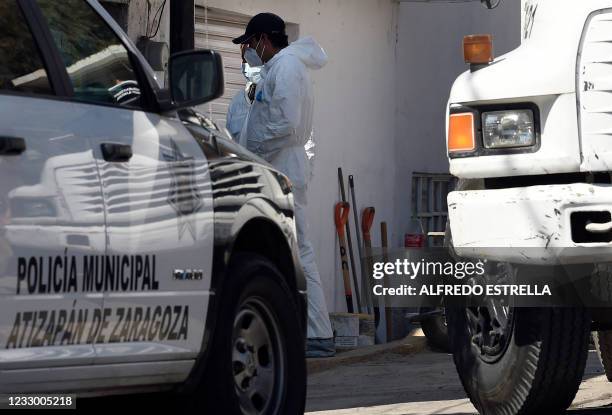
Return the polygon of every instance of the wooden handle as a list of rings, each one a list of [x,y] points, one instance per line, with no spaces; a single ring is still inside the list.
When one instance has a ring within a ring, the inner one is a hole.
[[[388,246],[387,226],[387,223],[385,222],[381,222],[381,244],[383,248],[387,248]]]
[[[375,207],[369,207],[364,209],[362,216],[362,229],[364,241],[367,240],[371,240],[371,235],[370,231],[374,220],[375,214]]]
[[[339,235],[344,235],[344,229],[347,223],[350,210],[350,205],[346,202],[338,202],[335,207],[335,224],[337,231]]]
[[[352,290],[349,272],[348,257],[347,255],[346,240],[344,233],[344,227],[338,228],[341,263],[342,270],[343,282],[345,292],[345,296],[347,300],[347,311],[352,314],[354,311],[352,300]]]
[[[347,301],[347,309],[350,314],[354,312],[352,300],[352,291],[349,272],[347,249],[347,243],[345,235],[345,227],[348,222],[348,218],[350,211],[350,205],[346,202],[340,202],[335,205],[334,217],[336,229],[338,234],[339,240],[341,263],[346,301]]]

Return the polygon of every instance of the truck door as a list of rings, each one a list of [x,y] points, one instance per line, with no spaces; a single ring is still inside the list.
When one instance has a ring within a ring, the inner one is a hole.
[[[15,0],[0,1],[0,362],[0,392],[25,390],[25,385],[47,381],[41,377],[24,377],[20,370],[65,365],[87,365],[93,362],[95,353],[91,328],[94,315],[101,312],[103,293],[85,293],[82,289],[84,257],[99,257],[105,254],[104,208],[100,180],[90,142],[83,132],[89,128],[72,109],[72,103],[65,99],[65,86],[53,65],[54,56],[47,46],[45,36],[37,22],[30,2]]]
[[[213,234],[212,197],[207,161],[200,147],[179,120],[144,111],[141,95],[147,81],[139,76],[141,66],[130,45],[122,41],[115,25],[97,5],[81,0],[38,0],[63,59],[74,89],[75,99],[81,101],[74,109],[84,124],[91,126],[88,137],[93,142],[94,156],[101,176],[107,231],[107,254],[103,263],[95,264],[95,278],[89,282],[94,291],[100,288],[104,290],[104,305],[96,342],[96,363],[105,364],[194,358],[201,348],[210,286]],[[88,30],[77,30],[76,16],[86,22]]]

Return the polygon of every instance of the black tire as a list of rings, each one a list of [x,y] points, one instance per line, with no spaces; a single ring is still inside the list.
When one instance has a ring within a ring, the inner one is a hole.
[[[594,267],[591,277],[591,292],[597,301],[605,303],[600,305],[608,305],[612,304],[612,264],[608,263],[597,263]],[[593,339],[598,355],[606,374],[608,381],[612,382],[612,330],[596,331],[592,333]],[[609,308],[595,310],[597,316],[602,316],[602,311],[608,321]]]
[[[606,304],[607,305],[612,304],[612,263],[597,263],[594,267],[591,276],[591,292],[595,299]]]
[[[445,313],[441,313],[441,314],[425,318],[421,322],[421,327],[429,344],[433,349],[445,352],[450,352],[450,343]],[[427,309],[424,308],[420,310],[421,313],[435,310],[432,308]]]
[[[580,385],[587,357],[591,319],[587,309],[577,308],[523,308],[507,309],[507,332],[499,341],[503,347],[486,347],[481,345],[489,342],[479,342],[484,337],[472,336],[474,321],[471,317],[475,308],[455,308],[447,307],[447,320],[455,364],[462,383],[471,401],[481,414],[487,415],[542,414],[554,414],[561,413],[570,406]]]
[[[606,376],[608,381],[612,382],[612,330],[607,331],[598,331],[592,333],[596,349],[600,360],[604,368]]]
[[[194,393],[195,405],[206,414],[251,415],[303,415],[305,408],[306,386],[305,339],[295,298],[277,267],[265,258],[250,254],[238,254],[232,261],[223,294],[217,325],[212,343],[212,353],[199,389]],[[270,373],[274,378],[270,383]],[[260,347],[255,343],[266,344]]]

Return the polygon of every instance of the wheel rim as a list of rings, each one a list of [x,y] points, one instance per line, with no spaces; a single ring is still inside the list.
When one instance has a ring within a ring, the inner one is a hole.
[[[477,351],[478,356],[487,363],[495,363],[503,356],[511,340],[514,324],[514,311],[512,297],[490,297],[485,299],[483,304],[475,307],[468,307],[466,311],[471,344]],[[486,279],[489,283],[493,282],[502,283],[514,279],[515,271],[509,264],[499,263],[494,268],[493,275],[488,275]]]
[[[468,307],[467,314],[472,346],[476,348],[481,359],[487,362],[492,363],[500,359],[506,350],[512,336],[512,331],[514,319],[513,309],[497,300],[490,300],[488,305],[476,307]]]
[[[250,298],[244,301],[234,321],[232,341],[232,364],[234,385],[241,411],[245,415],[276,414],[280,407],[282,400],[286,365],[282,340],[277,322],[269,307],[262,300]]]

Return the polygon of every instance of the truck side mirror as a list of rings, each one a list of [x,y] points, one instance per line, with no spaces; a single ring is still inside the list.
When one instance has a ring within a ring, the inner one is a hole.
[[[169,88],[173,104],[172,106],[176,109],[200,105],[213,100],[223,95],[224,91],[224,86],[223,67],[221,55],[211,50],[194,50],[174,54],[170,57],[169,64]]]

